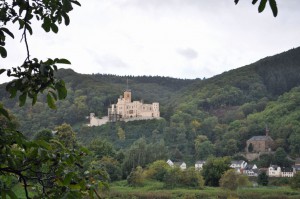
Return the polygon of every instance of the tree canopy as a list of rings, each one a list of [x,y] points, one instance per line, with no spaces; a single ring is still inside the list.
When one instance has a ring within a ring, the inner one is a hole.
[[[95,196],[99,197],[97,190],[98,185],[107,186],[103,182],[106,177],[105,173],[99,170],[88,170],[84,165],[84,160],[88,155],[89,151],[80,146],[76,145],[73,131],[69,125],[63,125],[57,128],[58,135],[52,136],[50,131],[44,131],[37,134],[36,139],[32,141],[28,139],[20,132],[16,130],[16,126],[10,124],[11,117],[8,111],[0,103],[0,117],[7,117],[1,121],[10,125],[0,125],[0,181],[1,197],[17,198],[13,190],[14,182],[22,182],[24,189],[26,198],[30,198],[29,187],[35,187],[38,191],[35,193],[37,198],[82,198],[88,195],[92,198]],[[6,89],[10,94],[10,99],[18,96],[19,102],[19,106],[24,106],[28,97],[32,100],[32,105],[36,104],[39,94],[46,92],[46,100],[50,108],[56,108],[55,101],[59,99],[64,99],[67,95],[67,90],[64,81],[57,78],[54,73],[57,69],[56,64],[71,64],[68,60],[61,58],[48,59],[44,61],[31,57],[29,45],[27,38],[28,34],[33,35],[32,23],[41,22],[41,27],[47,32],[51,31],[57,33],[59,29],[57,26],[63,23],[68,26],[70,22],[69,16],[69,12],[73,10],[73,5],[80,5],[79,1],[73,0],[15,0],[11,1],[7,0],[2,0],[0,6],[0,54],[2,58],[6,58],[8,53],[5,46],[7,36],[14,38],[14,35],[9,28],[13,24],[17,24],[22,33],[22,40],[25,44],[26,52],[26,56],[25,61],[18,66],[12,67],[9,69],[0,69],[0,75],[6,72],[7,76],[16,78],[6,85]],[[94,180],[98,175],[102,181]]]

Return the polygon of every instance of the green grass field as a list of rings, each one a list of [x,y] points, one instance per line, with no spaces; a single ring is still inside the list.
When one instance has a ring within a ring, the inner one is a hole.
[[[205,187],[204,189],[200,190],[185,188],[165,189],[163,183],[155,181],[146,181],[143,187],[129,187],[126,181],[119,181],[111,184],[110,192],[108,198],[122,198],[126,199],[133,198],[150,199],[154,198],[163,199],[179,198],[194,199],[202,198],[215,199],[239,198],[240,199],[300,199],[300,191],[296,191],[291,189],[285,186],[279,187],[272,186],[264,187],[249,187],[241,188],[236,191],[230,192],[217,187]]]
[[[240,188],[236,191],[231,192],[222,189],[218,187],[204,187],[204,189],[198,190],[184,187],[172,189],[168,189],[164,188],[164,183],[156,181],[146,180],[143,187],[131,187],[127,185],[127,180],[115,182],[110,185],[110,190],[104,194],[103,193],[104,198],[115,199],[182,199],[225,199],[300,199],[300,190],[293,190],[287,186],[279,186],[255,187],[248,187]],[[25,194],[22,185],[18,185],[14,187],[14,191],[18,197],[18,198],[25,199]],[[31,191],[31,197],[34,192]]]

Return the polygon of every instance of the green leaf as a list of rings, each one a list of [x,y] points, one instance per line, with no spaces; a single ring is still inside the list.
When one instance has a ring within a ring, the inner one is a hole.
[[[81,5],[78,1],[72,0],[70,0],[71,2],[79,6],[81,6]]]
[[[1,197],[2,199],[6,199],[6,191],[5,190],[1,190]]]
[[[1,46],[0,47],[0,54],[2,58],[6,58],[7,56],[7,52],[5,48]]]
[[[7,70],[5,69],[0,69],[0,75]]]
[[[274,18],[275,17],[276,17],[278,13],[278,8],[277,7],[276,0],[269,0],[269,4],[272,10]]]
[[[11,190],[9,190],[8,192],[7,190],[7,195],[9,195],[11,199],[18,199],[18,198],[15,193]]]
[[[58,59],[56,62],[56,63],[63,64],[70,64],[72,63],[68,60],[63,58],[62,59]]]
[[[8,90],[8,91],[10,94],[10,98],[14,98],[16,96],[17,92],[17,88],[15,87],[10,87]]]
[[[58,27],[55,23],[51,23],[51,30],[55,33],[59,32],[58,31]]]
[[[36,101],[37,103],[37,94],[35,94],[34,96],[33,94],[32,101],[32,106],[35,105]]]
[[[37,144],[48,150],[52,150],[52,149],[51,145],[47,142],[43,140],[38,140],[34,142],[38,143]]]
[[[253,5],[257,3],[258,0],[253,0],[252,3]]]
[[[11,37],[14,38],[14,36],[12,32],[11,32],[6,28],[3,27],[1,28],[0,29],[1,30],[7,34]]]
[[[68,26],[70,22],[70,20],[69,16],[65,13],[63,13],[62,16],[64,17],[65,25]]]
[[[55,92],[51,91],[49,91],[53,97],[56,102],[57,100],[57,96]]]
[[[25,23],[25,25],[26,31],[27,29],[30,34],[31,36],[33,32],[32,33],[32,29],[31,26],[27,23]]]
[[[52,109],[56,109],[55,101],[51,95],[50,94],[49,92],[47,95],[47,100],[48,106]]]
[[[42,28],[47,32],[49,32],[50,31],[51,21],[47,16],[46,19],[45,17],[42,25]]]
[[[19,96],[19,105],[20,107],[25,105],[26,100],[27,96],[27,92],[23,92],[23,94]]]
[[[63,9],[66,13],[72,10],[73,8],[71,4],[70,0],[63,0],[62,3],[63,3],[62,7]],[[75,3],[74,1],[73,3]]]
[[[69,185],[71,181],[73,176],[75,175],[73,174],[75,173],[71,172],[69,173],[68,173],[63,181],[64,186],[65,185]]]
[[[65,99],[67,95],[67,90],[65,86],[65,84],[63,80],[60,80],[62,81],[56,83],[55,86],[56,89],[58,93],[58,97],[61,101],[61,99]]]
[[[267,1],[268,0],[261,0],[260,4],[258,8],[259,13],[261,13],[265,8]]]
[[[4,105],[0,104],[0,115],[2,115],[6,117],[6,118],[10,120],[9,114],[7,110],[3,108],[3,106]]]
[[[20,26],[19,29],[22,29],[23,28],[25,23],[24,20],[20,19],[18,19],[19,25]]]
[[[235,4],[238,4],[239,0],[234,0]]]
[[[58,145],[62,148],[65,149],[65,148],[62,143],[57,140],[53,139],[51,139],[50,142],[53,143],[57,144]]]
[[[74,184],[70,185],[69,184],[69,188],[72,190],[80,190],[81,188],[81,186],[77,184],[73,185]]]

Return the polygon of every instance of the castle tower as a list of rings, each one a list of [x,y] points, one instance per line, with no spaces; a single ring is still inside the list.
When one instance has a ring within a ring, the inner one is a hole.
[[[128,89],[124,91],[124,96],[125,102],[131,103],[129,102],[131,102],[131,90]]]
[[[125,102],[129,102],[130,104],[131,100],[131,91],[132,90],[128,89],[128,78],[127,81],[127,86],[125,91],[124,92],[124,96]]]

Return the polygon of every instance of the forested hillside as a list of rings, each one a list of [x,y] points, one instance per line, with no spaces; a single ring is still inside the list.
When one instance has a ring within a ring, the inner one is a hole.
[[[189,85],[196,80],[187,80],[164,77],[155,77],[139,76],[141,77],[106,75],[98,74],[88,75],[78,74],[70,69],[60,69],[57,74],[57,76],[65,81],[68,89],[68,95],[66,99],[57,103],[57,110],[50,110],[45,102],[45,96],[39,99],[35,106],[31,106],[30,101],[24,106],[26,107],[18,108],[18,99],[12,100],[8,98],[9,94],[5,90],[5,84],[1,86],[0,99],[1,97],[3,103],[20,119],[20,127],[28,136],[32,136],[38,131],[45,128],[53,129],[57,125],[64,123],[70,124],[73,126],[77,124],[80,125],[88,123],[87,116],[92,112],[96,114],[99,117],[107,115],[107,109],[112,103],[116,103],[118,98],[128,86],[132,90],[133,100],[144,100],[145,103],[150,102],[160,102],[160,108],[162,111],[162,115],[168,111],[165,111],[176,97],[174,97],[180,90],[180,89]]]
[[[115,150],[126,151],[124,162],[129,171],[136,162],[129,158],[144,156],[143,160],[139,159],[139,165],[143,166],[159,158],[171,158],[175,160],[184,160],[191,163],[199,159],[205,159],[211,155],[217,156],[234,155],[244,150],[247,139],[254,135],[263,135],[267,125],[270,130],[270,134],[276,142],[274,149],[282,148],[293,157],[298,157],[300,153],[300,87],[300,47],[280,54],[262,59],[252,64],[203,80],[199,79],[191,80],[165,77],[131,76],[120,76],[100,74],[86,75],[78,74],[70,69],[60,69],[57,75],[66,82],[68,90],[67,100],[59,101],[56,110],[49,109],[42,98],[33,107],[28,103],[24,108],[19,108],[17,101],[6,99],[5,85],[1,85],[0,95],[3,102],[19,120],[20,127],[29,137],[33,137],[37,132],[45,128],[52,129],[56,126],[66,123],[70,124],[77,134],[77,139],[82,143],[87,146],[98,137],[113,145]],[[86,117],[91,111],[100,117],[106,115],[107,109],[110,104],[115,103],[118,97],[127,86],[128,79],[128,86],[132,91],[133,99],[138,100],[142,99],[146,102],[160,102],[161,120],[110,123],[99,127],[88,127],[83,124],[89,123]],[[159,155],[155,157],[146,155],[151,152]],[[153,152],[158,149],[164,153]]]

